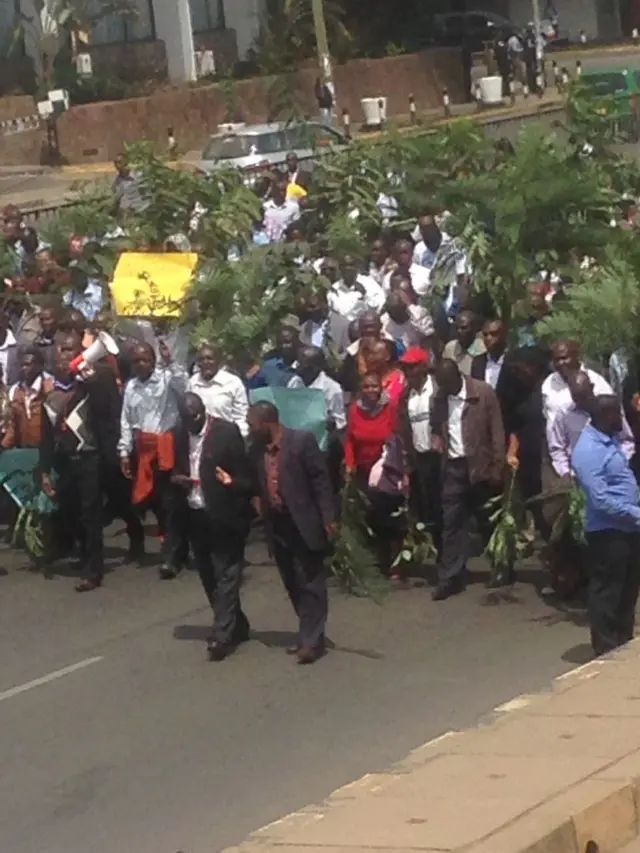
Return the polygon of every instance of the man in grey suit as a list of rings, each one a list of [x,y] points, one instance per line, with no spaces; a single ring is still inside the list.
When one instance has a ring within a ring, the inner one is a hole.
[[[329,309],[325,294],[321,291],[305,296],[298,306],[298,315],[300,323],[300,341],[305,346],[315,346],[321,348],[327,354],[332,353],[337,357],[342,357],[350,343],[348,332],[349,322],[346,318]]]
[[[268,542],[285,587],[299,620],[299,632],[297,645],[288,651],[296,655],[299,664],[312,664],[325,653],[325,628],[328,611],[328,599],[324,561],[331,537],[336,533],[336,514],[334,497],[326,462],[314,436],[310,432],[285,428],[280,424],[277,407],[267,402],[258,402],[250,408],[248,417],[253,443],[251,454],[258,476],[261,515],[265,522]]]

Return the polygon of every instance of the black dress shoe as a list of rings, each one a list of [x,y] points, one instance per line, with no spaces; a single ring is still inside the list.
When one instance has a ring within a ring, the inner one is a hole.
[[[83,593],[92,591],[97,589],[101,587],[102,583],[102,579],[84,579],[79,582],[75,587],[75,591],[79,593]]]
[[[208,643],[207,649],[210,661],[215,662],[221,662],[235,650],[235,646],[230,644],[225,644],[214,641]]]
[[[159,570],[159,578],[162,580],[170,580],[175,579],[178,575],[180,571],[178,568],[166,564],[161,566]]]
[[[326,652],[326,642],[325,637],[323,634],[315,647],[315,650],[318,656],[323,656]],[[298,654],[301,648],[300,644],[294,644],[286,648],[286,655],[293,656]]]
[[[466,586],[463,580],[453,580],[438,584],[432,592],[432,601],[442,601],[459,594],[465,590]]]
[[[297,651],[297,663],[300,665],[310,665],[316,662],[322,656],[322,652],[317,647],[303,646]]]

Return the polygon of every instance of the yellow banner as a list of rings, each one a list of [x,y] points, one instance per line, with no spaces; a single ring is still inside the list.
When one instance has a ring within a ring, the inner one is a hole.
[[[119,316],[136,317],[179,317],[182,312],[183,302],[192,281],[198,262],[198,255],[193,253],[167,253],[157,254],[126,252],[120,256],[111,285],[111,293],[116,312]]]

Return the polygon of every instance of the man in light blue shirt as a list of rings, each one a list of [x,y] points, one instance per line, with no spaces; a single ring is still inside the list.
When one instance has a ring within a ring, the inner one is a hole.
[[[103,288],[97,280],[89,277],[85,267],[78,261],[73,261],[68,265],[71,276],[71,289],[64,294],[63,299],[64,304],[82,313],[89,321],[93,321],[104,306],[105,300]]]
[[[118,448],[122,472],[127,479],[131,479],[133,487],[132,498],[135,507],[149,506],[155,513],[163,535],[163,552],[164,564],[160,570],[160,577],[165,580],[175,578],[188,558],[184,545],[184,503],[179,488],[172,484],[171,477],[175,463],[175,444],[174,431],[178,422],[180,402],[187,389],[188,376],[185,370],[175,363],[166,343],[159,341],[160,364],[156,366],[156,357],[153,347],[146,343],[136,345],[131,352],[133,377],[126,386],[123,400]]]
[[[587,501],[585,530],[588,546],[586,555],[589,578],[589,615],[592,645],[596,655],[602,655],[631,640],[634,635],[635,610],[640,586],[640,493],[628,461],[616,436],[622,430],[622,416],[619,401],[613,394],[594,398],[591,411],[591,423],[585,427],[573,451],[572,466],[579,484],[585,492]]]

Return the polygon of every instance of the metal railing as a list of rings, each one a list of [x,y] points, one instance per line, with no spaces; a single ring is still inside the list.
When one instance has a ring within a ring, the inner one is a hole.
[[[79,200],[71,199],[52,203],[44,204],[27,205],[22,208],[23,217],[27,224],[33,224],[45,221],[49,219],[61,210],[71,208],[79,204]]]

